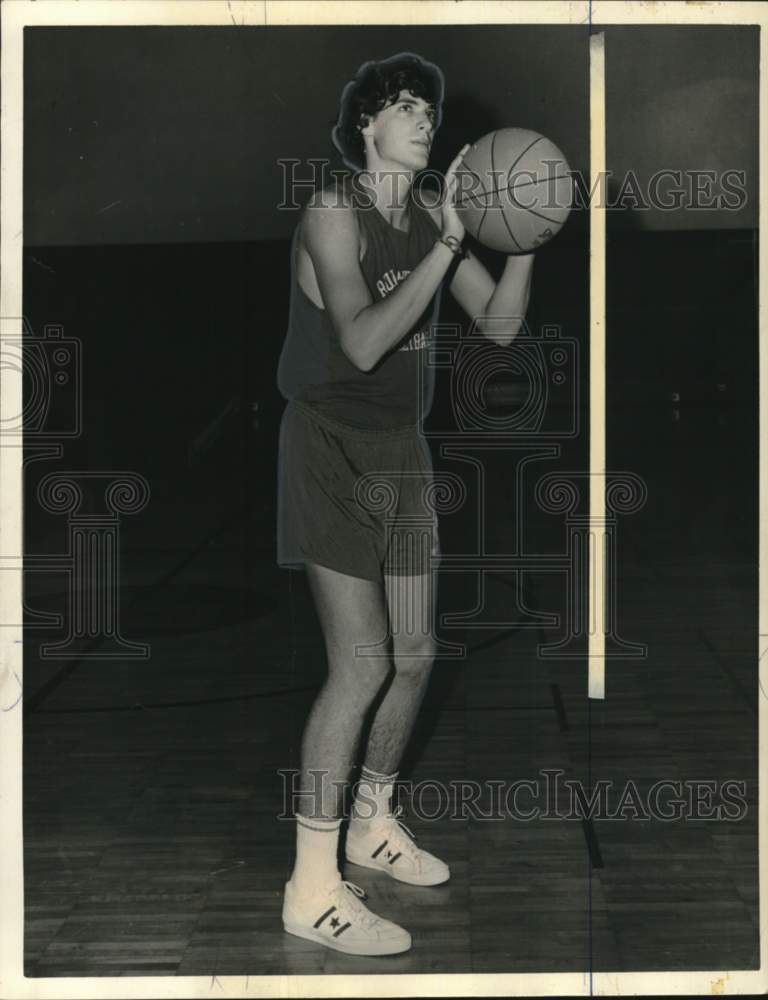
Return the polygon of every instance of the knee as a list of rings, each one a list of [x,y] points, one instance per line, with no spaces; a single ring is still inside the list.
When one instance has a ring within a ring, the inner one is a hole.
[[[400,638],[394,645],[394,661],[397,678],[403,681],[417,683],[423,681],[429,674],[435,659],[436,651],[434,640],[428,636],[416,636],[404,639]]]
[[[360,657],[353,663],[346,661],[342,664],[329,664],[329,681],[339,696],[354,703],[357,708],[364,709],[374,700],[387,679],[391,668],[387,658],[383,657]]]

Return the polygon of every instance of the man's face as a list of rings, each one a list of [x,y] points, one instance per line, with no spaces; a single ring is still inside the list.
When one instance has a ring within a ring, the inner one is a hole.
[[[379,158],[389,166],[394,165],[411,170],[421,170],[427,166],[433,135],[435,111],[434,107],[421,98],[413,96],[408,90],[401,90],[397,99],[380,111],[363,131],[373,137]]]

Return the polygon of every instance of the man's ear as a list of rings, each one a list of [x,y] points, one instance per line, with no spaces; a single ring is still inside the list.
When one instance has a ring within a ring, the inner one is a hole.
[[[362,135],[368,135],[372,134],[373,118],[365,114],[361,114],[358,129]]]

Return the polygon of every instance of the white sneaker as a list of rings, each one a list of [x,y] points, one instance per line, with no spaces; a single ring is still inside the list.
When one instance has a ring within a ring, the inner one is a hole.
[[[308,901],[298,899],[291,881],[286,882],[282,916],[284,929],[289,933],[349,954],[370,956],[396,954],[410,950],[412,942],[411,935],[403,928],[372,913],[361,900],[367,897],[363,890],[352,883],[341,880],[326,892],[313,897]]]
[[[442,884],[450,878],[449,866],[433,855],[417,847],[412,833],[400,820],[403,807],[398,807],[394,814],[381,818],[351,822],[348,829],[345,852],[347,860],[354,864],[383,871],[395,879],[412,885],[431,886]]]

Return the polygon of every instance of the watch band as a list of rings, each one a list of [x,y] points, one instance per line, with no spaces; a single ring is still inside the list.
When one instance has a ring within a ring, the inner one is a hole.
[[[450,249],[453,254],[461,259],[466,258],[466,253],[462,247],[461,241],[455,236],[447,235],[449,236],[440,236],[436,241],[442,243]]]

